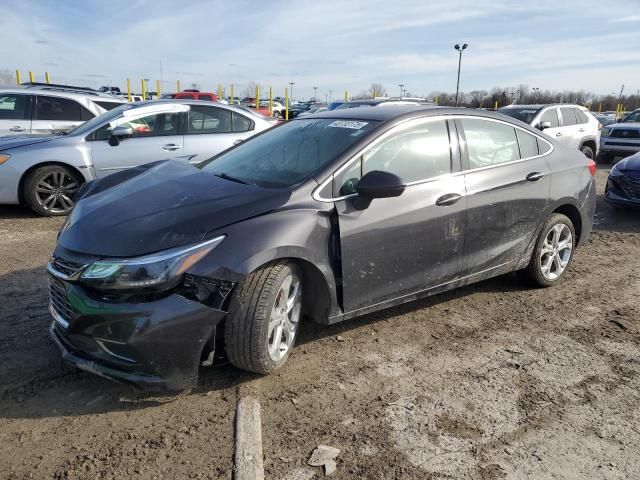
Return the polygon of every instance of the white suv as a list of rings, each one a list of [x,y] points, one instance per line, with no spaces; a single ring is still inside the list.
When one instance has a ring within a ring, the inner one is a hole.
[[[520,120],[542,131],[547,135],[564,144],[580,150],[590,159],[595,159],[598,153],[600,142],[600,130],[602,126],[598,121],[585,107],[569,104],[556,104],[552,105],[512,105],[500,108],[498,112]]]
[[[27,84],[11,88],[0,88],[0,136],[26,134],[46,134],[62,132],[74,127],[107,111],[126,103],[123,99],[88,89],[54,85]]]

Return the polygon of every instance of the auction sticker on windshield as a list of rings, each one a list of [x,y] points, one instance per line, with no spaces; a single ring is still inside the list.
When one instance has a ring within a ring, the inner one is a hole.
[[[346,120],[337,120],[328,125],[328,127],[342,128],[355,129],[360,129],[369,124],[366,122]]]

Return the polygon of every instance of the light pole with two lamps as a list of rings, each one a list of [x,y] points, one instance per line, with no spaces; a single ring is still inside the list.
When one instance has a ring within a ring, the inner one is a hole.
[[[460,81],[461,63],[461,59],[463,51],[468,48],[469,45],[465,43],[461,47],[458,43],[454,47],[459,53],[459,58],[458,69],[457,80],[456,95],[455,106],[459,106],[459,89]]]

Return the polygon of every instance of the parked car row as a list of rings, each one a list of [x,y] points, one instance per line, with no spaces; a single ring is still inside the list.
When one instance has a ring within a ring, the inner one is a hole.
[[[538,286],[557,285],[570,267],[576,248],[588,241],[595,207],[595,163],[577,150],[507,116],[465,109],[406,106],[328,110],[282,124],[201,163],[162,161],[131,168],[92,182],[80,191],[77,204],[62,229],[48,269],[50,286],[51,334],[67,362],[102,376],[153,388],[184,389],[194,386],[200,365],[210,365],[215,346],[222,344],[232,365],[264,375],[284,366],[299,334],[302,315],[322,324],[330,324],[520,269]],[[174,108],[164,114],[202,128],[219,122],[201,113],[190,116],[197,106],[168,103]],[[120,113],[132,112],[126,122],[111,124],[110,139],[144,126],[134,107],[125,106]],[[80,137],[103,131],[94,122]],[[153,130],[167,128],[167,118],[153,122]],[[234,107],[215,107],[230,112],[233,126]]]

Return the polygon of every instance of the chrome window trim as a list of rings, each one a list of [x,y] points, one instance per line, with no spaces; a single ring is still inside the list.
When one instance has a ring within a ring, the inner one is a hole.
[[[553,144],[539,134],[531,132],[519,126],[500,119],[471,115],[459,114],[461,115],[451,114],[442,116],[433,116],[413,118],[400,123],[376,139],[375,142],[381,141],[397,131],[396,127],[402,126],[403,129],[412,123],[427,123],[430,121],[445,120],[453,120],[467,118],[484,120],[503,124],[515,129],[518,129],[546,143],[550,148],[547,152],[534,156],[503,163],[454,172],[426,179],[406,183],[405,186],[412,186],[430,182],[440,180],[446,177],[454,177],[474,172],[487,170],[507,165],[511,165],[544,157],[550,155],[554,150]],[[320,191],[324,188],[339,174],[353,163],[359,159],[372,144],[371,142],[360,150],[318,185],[312,193],[312,199],[322,202],[334,202],[354,197],[359,194],[355,193],[338,197],[326,198],[320,196]]]

